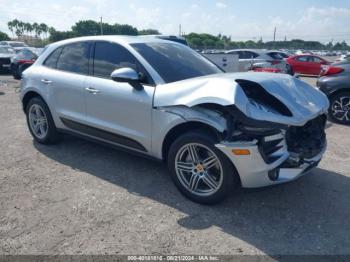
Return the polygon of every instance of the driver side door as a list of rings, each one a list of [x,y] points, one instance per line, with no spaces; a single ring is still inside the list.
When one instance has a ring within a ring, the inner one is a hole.
[[[87,122],[95,136],[113,143],[140,151],[147,152],[151,145],[151,119],[153,95],[155,89],[148,74],[134,56],[124,47],[115,43],[104,41],[98,41],[94,43],[93,52],[93,62],[91,67],[90,76],[87,77],[85,89],[86,105],[86,116]],[[129,67],[134,69],[145,76],[144,81],[139,84],[143,86],[138,89],[125,82],[116,82],[111,79],[110,75],[117,68]]]

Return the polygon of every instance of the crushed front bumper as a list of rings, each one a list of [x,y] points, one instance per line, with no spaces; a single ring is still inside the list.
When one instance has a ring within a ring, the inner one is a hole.
[[[311,170],[318,165],[327,147],[325,143],[319,154],[309,159],[303,158],[297,166],[289,167],[284,164],[294,158],[288,151],[285,138],[284,139],[285,134],[281,133],[281,134],[265,137],[265,140],[272,145],[272,148],[268,150],[268,154],[262,151],[257,140],[250,141],[228,142],[222,142],[215,146],[220,150],[231,160],[239,174],[242,187],[247,188],[255,188],[285,183],[296,179],[306,174]],[[248,149],[250,153],[249,155],[236,155],[231,151],[236,149]]]

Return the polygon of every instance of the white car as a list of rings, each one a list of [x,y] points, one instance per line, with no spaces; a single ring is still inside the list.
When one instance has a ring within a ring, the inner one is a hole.
[[[28,45],[23,42],[17,41],[1,41],[0,44],[0,46],[7,46],[11,47],[15,50],[18,51],[23,49],[24,48],[28,47]]]
[[[281,55],[276,54],[277,51],[273,51],[254,49],[237,49],[233,50],[226,51],[226,54],[234,54],[238,55],[239,61],[239,72],[246,72],[252,69],[253,65],[259,65],[263,67],[275,68],[280,70],[284,73],[287,73],[289,69],[287,64],[284,59]]]
[[[58,141],[62,132],[73,134],[166,162],[174,183],[185,196],[200,203],[214,203],[223,199],[238,186],[249,188],[275,185],[293,180],[307,173],[319,163],[326,148],[325,125],[329,101],[323,93],[303,82],[286,74],[248,73],[224,73],[215,65],[192,49],[182,44],[159,39],[121,36],[94,36],[67,40],[49,45],[33,65],[23,72],[21,87],[21,98],[29,129],[35,140],[40,143],[51,144]]]

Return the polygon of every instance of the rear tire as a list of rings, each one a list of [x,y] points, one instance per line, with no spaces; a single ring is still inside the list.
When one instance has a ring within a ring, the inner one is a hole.
[[[39,97],[33,97],[28,103],[26,107],[26,113],[27,123],[31,134],[36,141],[42,144],[53,144],[58,142],[61,138],[61,134],[58,132],[49,109],[45,102]]]
[[[340,93],[330,97],[330,106],[328,111],[328,115],[329,117],[333,122],[345,125],[350,125],[350,92],[343,92],[341,93]]]
[[[216,141],[208,134],[200,130],[196,130],[184,134],[177,138],[170,147],[167,160],[171,177],[177,187],[184,196],[198,203],[205,204],[214,204],[219,202],[226,198],[234,189],[239,183],[239,177],[231,161],[218,149],[215,146]]]

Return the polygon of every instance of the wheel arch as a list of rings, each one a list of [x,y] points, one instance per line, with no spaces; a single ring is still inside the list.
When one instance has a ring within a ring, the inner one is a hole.
[[[182,123],[181,123],[171,128],[167,133],[163,141],[162,146],[162,157],[163,161],[167,161],[167,154],[169,150],[172,143],[181,135],[190,131],[196,130],[200,130],[209,134],[219,141],[221,139],[222,139],[223,134],[214,127],[208,124],[198,121],[190,121]]]
[[[47,104],[45,100],[38,92],[31,90],[24,94],[23,98],[22,99],[22,108],[25,113],[26,109],[26,108],[30,100],[35,97],[39,97],[40,98]]]
[[[350,93],[350,85],[349,87],[345,87],[339,88],[335,90],[328,95],[329,100],[330,99],[337,95],[341,93]]]

